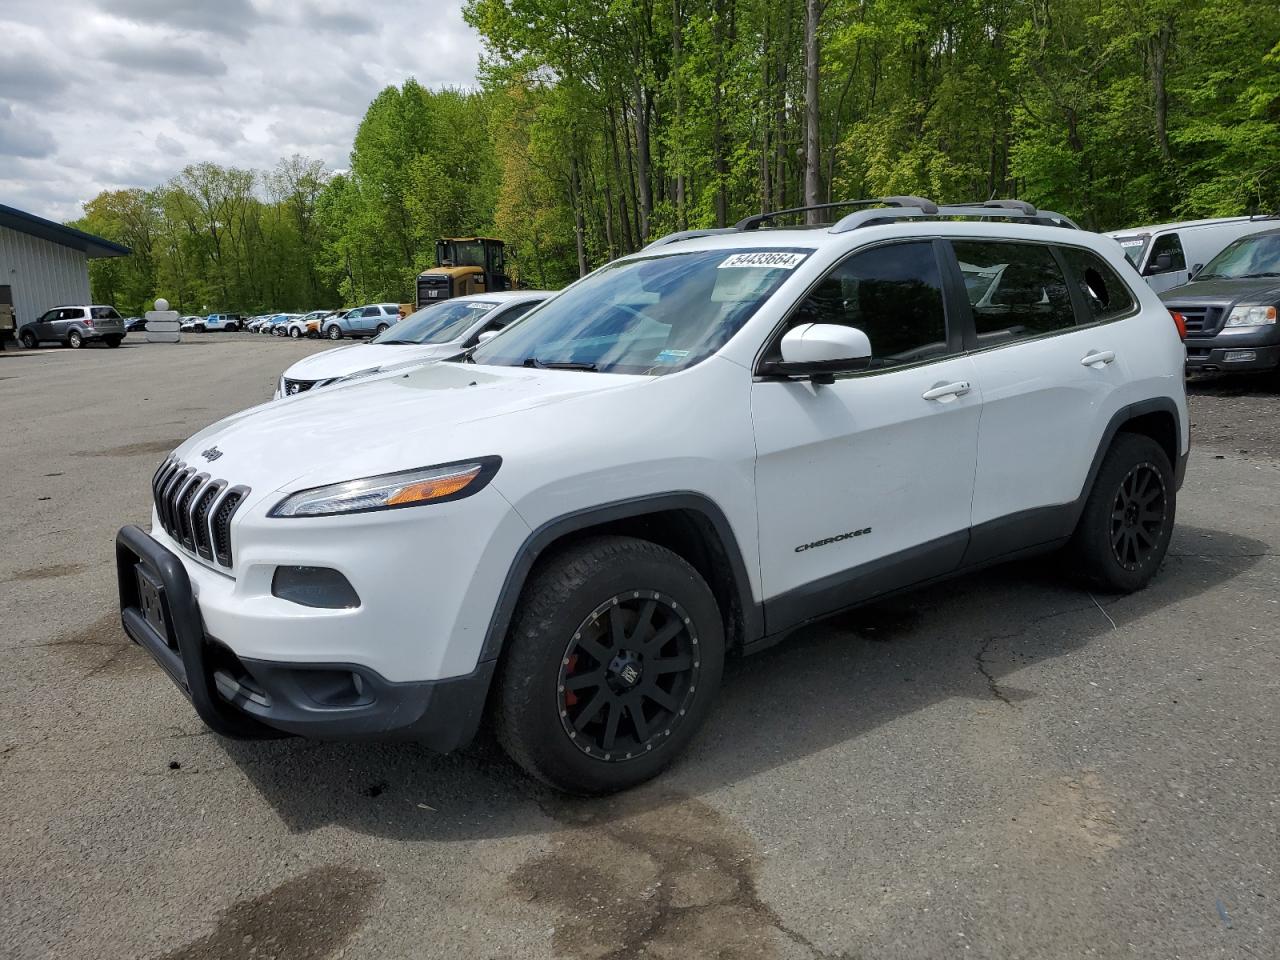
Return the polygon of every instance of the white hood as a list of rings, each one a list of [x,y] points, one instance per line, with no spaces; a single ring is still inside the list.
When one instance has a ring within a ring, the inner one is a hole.
[[[583,400],[646,383],[649,377],[448,363],[434,363],[276,400],[229,417],[196,434],[174,452],[180,459],[231,483],[249,485],[256,498],[287,486],[311,486],[478,456],[506,454],[504,448],[525,434],[513,421],[523,412]],[[353,348],[328,352],[368,354],[376,348]],[[386,347],[398,354],[403,348]]]
[[[327,380],[373,369],[383,369],[441,359],[458,354],[462,350],[457,343],[410,345],[359,343],[337,347],[314,354],[295,363],[284,372],[284,378],[309,381]]]

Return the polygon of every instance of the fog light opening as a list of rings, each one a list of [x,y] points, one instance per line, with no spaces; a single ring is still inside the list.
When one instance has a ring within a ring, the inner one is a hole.
[[[272,582],[272,594],[278,598],[312,608],[337,609],[350,609],[360,606],[359,597],[347,578],[340,572],[331,568],[304,566],[279,566],[274,572]]]
[[[1255,350],[1232,350],[1225,353],[1223,359],[1224,362],[1244,362],[1256,360],[1257,355]]]

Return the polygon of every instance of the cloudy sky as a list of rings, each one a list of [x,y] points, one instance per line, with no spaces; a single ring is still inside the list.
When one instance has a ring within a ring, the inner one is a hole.
[[[412,76],[430,87],[474,85],[479,41],[462,19],[458,0],[1,0],[0,17],[0,202],[60,221],[80,216],[82,203],[104,188],[159,185],[187,164],[203,160],[261,169],[294,152],[321,159],[334,168],[345,167],[355,129],[368,103],[382,87]]]

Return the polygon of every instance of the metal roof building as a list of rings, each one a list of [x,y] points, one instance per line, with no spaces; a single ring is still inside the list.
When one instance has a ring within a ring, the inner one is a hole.
[[[42,218],[0,203],[0,303],[12,303],[19,325],[35,319],[51,307],[66,304],[87,304],[91,302],[87,259],[130,255],[131,251],[126,247],[107,240]]]

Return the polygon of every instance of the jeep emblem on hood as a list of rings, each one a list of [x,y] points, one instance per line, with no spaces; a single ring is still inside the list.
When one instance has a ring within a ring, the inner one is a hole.
[[[221,457],[224,453],[215,446],[200,452],[200,455],[210,462],[214,461]]]

